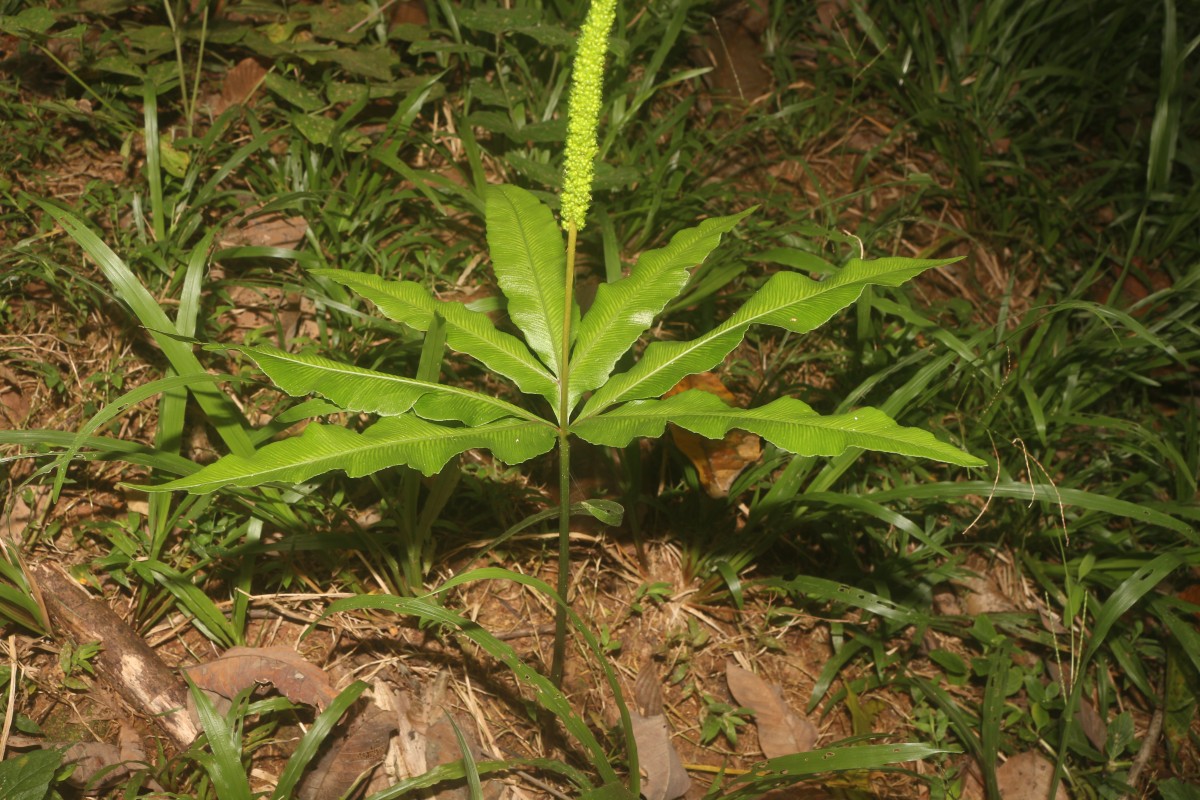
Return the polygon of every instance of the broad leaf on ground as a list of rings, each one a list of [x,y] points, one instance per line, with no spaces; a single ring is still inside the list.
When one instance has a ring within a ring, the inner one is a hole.
[[[769,683],[757,675],[730,662],[726,669],[727,682],[733,698],[739,705],[753,710],[760,748],[768,759],[790,755],[811,750],[818,740],[818,731],[811,722],[794,711],[784,700],[780,687]]]

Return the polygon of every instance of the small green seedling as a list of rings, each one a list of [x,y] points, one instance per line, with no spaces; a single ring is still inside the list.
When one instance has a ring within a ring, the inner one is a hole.
[[[667,582],[653,582],[639,585],[635,592],[630,608],[630,613],[637,614],[642,614],[645,609],[642,601],[648,601],[653,605],[658,606],[670,600],[674,590],[672,585]]]
[[[91,687],[78,676],[84,674],[91,675],[95,674],[92,661],[101,650],[101,644],[96,642],[73,645],[69,642],[62,646],[59,656],[59,663],[64,676],[63,685],[70,689],[77,691],[86,691]]]
[[[790,271],[776,273],[728,319],[692,341],[652,341],[630,370],[613,376],[615,366],[686,284],[692,271],[751,210],[706,220],[674,235],[666,246],[642,253],[627,276],[599,287],[590,310],[583,315],[573,298],[577,233],[584,225],[590,202],[603,65],[616,0],[595,0],[579,38],[570,103],[561,225],[545,202],[518,186],[491,186],[486,193],[486,232],[494,273],[522,339],[497,328],[488,317],[457,302],[438,300],[419,283],[338,270],[313,270],[315,275],[348,287],[374,303],[382,314],[421,332],[444,326],[446,344],[550,406],[546,415],[488,393],[380,372],[334,361],[312,353],[292,353],[267,346],[241,346],[275,384],[293,396],[319,395],[343,410],[377,415],[379,420],[360,432],[332,424],[310,423],[301,435],[263,446],[250,454],[231,454],[189,475],[148,489],[199,493],[278,482],[299,483],[336,469],[356,478],[402,464],[433,476],[453,457],[471,448],[487,449],[506,464],[520,463],[558,448],[560,469],[559,595],[568,597],[571,439],[620,448],[640,437],[660,437],[668,422],[714,440],[734,429],[749,430],[786,451],[804,456],[834,456],[852,447],[934,459],[965,467],[985,463],[921,430],[903,427],[874,407],[823,417],[799,399],[784,397],[754,409],[732,408],[710,393],[694,390],[658,399],[686,376],[715,368],[738,346],[751,325],[771,325],[797,334],[811,331],[857,299],[867,286],[898,286],[924,271],[953,261],[886,258],[874,261],[855,259],[821,281]],[[564,610],[560,605],[551,678],[561,680],[566,632]]]
[[[738,730],[747,725],[754,712],[750,708],[732,706],[707,694],[702,694],[705,710],[701,726],[701,742],[706,745],[711,743],[719,736],[723,735],[732,747],[736,748],[738,740]]]

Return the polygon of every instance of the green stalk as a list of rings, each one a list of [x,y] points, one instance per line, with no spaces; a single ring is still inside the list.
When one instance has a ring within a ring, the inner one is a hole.
[[[577,232],[576,224],[572,221],[567,223],[567,260],[564,284],[564,314],[562,347],[560,357],[558,428],[559,470],[559,540],[557,590],[563,601],[556,609],[554,646],[550,679],[556,687],[561,688],[564,673],[567,629],[566,605],[569,590],[570,542],[570,449],[568,388],[569,384],[569,362]]]
[[[597,130],[605,56],[617,0],[592,0],[582,28],[573,64],[572,85],[568,100],[567,133],[564,161],[564,188],[561,200],[561,221],[568,234],[563,317],[563,333],[559,365],[558,439],[560,460],[560,486],[558,580],[558,592],[564,602],[556,610],[556,628],[551,676],[555,687],[561,687],[564,670],[567,618],[565,606],[569,589],[570,529],[569,364],[577,231],[584,227],[591,199],[597,144]]]

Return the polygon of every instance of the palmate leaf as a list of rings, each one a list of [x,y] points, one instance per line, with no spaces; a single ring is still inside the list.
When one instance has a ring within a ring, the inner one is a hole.
[[[470,428],[451,428],[407,414],[382,419],[361,433],[333,425],[311,424],[299,435],[264,446],[248,457],[229,455],[188,476],[161,485],[138,487],[153,492],[183,490],[196,494],[212,492],[227,486],[250,487],[270,482],[299,483],[329,471],[342,470],[350,477],[361,477],[392,466],[408,465],[429,476],[439,471],[450,458],[471,448],[487,448],[504,463],[518,463],[551,450],[557,433],[548,423],[509,419]]]
[[[295,354],[267,346],[240,346],[240,350],[252,358],[276,385],[292,396],[321,395],[346,410],[393,416],[412,411],[425,418],[439,421],[454,420],[476,425],[511,416],[534,420],[538,419],[535,415],[501,399],[465,389],[402,377],[342,363],[313,354]]]
[[[593,305],[581,321],[573,347],[569,382],[569,405],[573,407],[581,395],[602,385],[619,359],[649,327],[668,302],[677,297],[689,278],[689,270],[704,261],[720,241],[722,236],[754,209],[750,209],[739,214],[705,220],[700,225],[678,232],[665,247],[643,252],[627,277],[598,287]]]
[[[435,312],[445,320],[447,327],[447,343],[449,347],[476,359],[489,369],[512,380],[523,393],[540,395],[554,402],[558,394],[555,379],[519,339],[496,328],[486,314],[472,311],[462,303],[436,300],[425,287],[410,281],[390,281],[375,275],[339,270],[318,269],[309,271],[315,275],[326,277],[354,291],[374,303],[385,316],[423,332],[429,330]]]
[[[555,376],[562,374],[560,362],[564,330],[563,318],[566,266],[565,249],[561,231],[550,209],[529,192],[514,185],[488,186],[486,206],[487,239],[494,269],[500,288],[507,298],[510,318],[523,333],[530,347]]]
[[[985,462],[937,439],[928,431],[900,426],[880,410],[868,407],[842,414],[823,416],[801,401],[785,396],[757,409],[734,409],[712,394],[698,390],[689,390],[662,400],[633,401],[604,414],[571,424],[571,431],[592,444],[623,447],[637,437],[657,438],[663,434],[666,423],[670,422],[706,438],[720,440],[730,430],[736,428],[757,434],[783,450],[804,456],[834,456],[851,447],[927,458],[963,466],[983,466]]]
[[[818,327],[859,297],[864,288],[871,285],[897,286],[928,269],[952,263],[959,259],[927,260],[887,258],[871,261],[852,260],[836,274],[820,281],[792,272],[776,273],[731,317],[712,331],[689,342],[655,342],[648,345],[641,360],[627,372],[614,377],[596,391],[584,406],[580,419],[590,417],[616,403],[660,396],[686,376],[713,369],[736,347],[751,324],[775,325],[797,333],[806,333]]]

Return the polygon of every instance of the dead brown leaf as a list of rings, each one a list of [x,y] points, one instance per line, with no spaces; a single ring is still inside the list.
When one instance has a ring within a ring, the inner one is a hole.
[[[731,694],[738,704],[754,711],[760,747],[768,759],[812,750],[819,734],[813,724],[793,711],[785,702],[779,689],[753,673],[730,662],[727,666],[726,675]]]
[[[74,786],[98,789],[113,785],[128,775],[128,769],[123,763],[121,751],[117,746],[102,742],[82,742],[71,745],[63,754],[63,764],[74,764],[75,768],[67,781]]]
[[[1048,795],[1054,771],[1054,765],[1037,751],[1027,751],[1010,757],[996,772],[997,783],[1002,800],[1044,800]],[[1069,795],[1061,781],[1055,794],[1055,800],[1069,800]]]
[[[42,518],[48,506],[50,497],[50,488],[45,486],[35,486],[15,493],[8,507],[0,513],[0,538],[7,539],[18,545],[22,542],[27,528]],[[27,491],[32,495],[32,505],[26,502],[25,495]]]
[[[721,440],[711,440],[675,426],[671,426],[672,441],[696,467],[702,487],[712,498],[727,497],[736,477],[761,456],[761,443],[759,437],[746,431],[732,430]],[[685,378],[663,395],[664,398],[692,389],[698,389],[715,395],[728,405],[736,406],[737,400],[714,373],[700,373]]]
[[[630,711],[634,739],[637,747],[640,773],[642,777],[641,794],[648,800],[674,800],[686,794],[691,786],[691,780],[672,741],[669,723],[664,713],[661,684],[652,662],[647,659],[643,664],[634,687],[634,698],[638,709]]]
[[[75,766],[67,781],[70,785],[92,791],[111,787],[125,778],[130,772],[129,763],[145,763],[145,755],[135,730],[122,725],[120,746],[102,742],[62,742],[21,735],[10,735],[8,745],[18,749],[51,749],[64,748],[62,763]]]
[[[233,698],[241,691],[255,684],[270,684],[291,701],[313,706],[322,711],[338,695],[327,673],[306,660],[301,655],[287,647],[232,647],[216,660],[187,668],[187,674],[199,688],[213,692],[227,698]]]
[[[0,409],[15,430],[21,428],[28,417],[31,408],[31,402],[30,397],[24,390],[22,383],[16,373],[0,363]]]
[[[1080,697],[1075,717],[1087,739],[1099,752],[1104,752],[1108,738],[1107,724],[1097,710],[1094,704],[1085,692]],[[1045,663],[1048,675],[1052,681],[1061,683],[1065,694],[1070,692],[1070,673],[1068,669],[1064,680],[1064,672],[1056,662],[1046,658]]]
[[[250,106],[254,94],[266,75],[266,71],[252,56],[243,59],[226,73],[222,82],[220,94],[211,101],[210,106],[213,113],[219,115],[232,106],[240,104]]]
[[[322,754],[310,768],[298,786],[296,795],[299,800],[324,800],[343,796],[360,778],[364,778],[382,762],[387,752],[391,736],[397,727],[395,714],[371,705],[350,724],[342,736],[337,729],[331,734],[332,743],[328,743]]]
[[[255,247],[272,247],[286,249],[294,249],[304,241],[308,228],[308,223],[303,216],[286,216],[279,212],[257,214],[259,208],[250,208],[229,221],[222,233],[219,244],[224,247],[246,246]]]
[[[960,800],[986,800],[986,791],[984,782],[978,762],[974,757],[966,756],[962,762],[962,786]]]
[[[634,738],[637,748],[640,772],[642,776],[641,793],[647,800],[674,800],[686,794],[691,786],[691,780],[671,739],[669,724],[664,714],[646,717],[631,709],[630,714]]]

